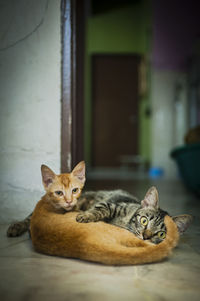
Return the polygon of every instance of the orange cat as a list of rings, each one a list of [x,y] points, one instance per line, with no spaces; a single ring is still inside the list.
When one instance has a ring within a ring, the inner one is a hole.
[[[84,162],[80,162],[71,173],[66,174],[56,175],[46,166],[42,165],[42,172],[43,182],[46,193],[38,203],[31,218],[31,224],[30,229],[33,246],[38,251],[46,254],[73,258],[77,258],[107,264],[121,265],[130,264],[139,264],[160,261],[169,255],[171,251],[177,244],[179,236],[176,224],[172,220],[169,216],[165,216],[165,222],[167,229],[167,235],[163,242],[156,245],[140,239],[127,230],[102,222],[83,224],[76,221],[77,212],[66,212],[72,210],[75,206],[85,182],[85,166]]]

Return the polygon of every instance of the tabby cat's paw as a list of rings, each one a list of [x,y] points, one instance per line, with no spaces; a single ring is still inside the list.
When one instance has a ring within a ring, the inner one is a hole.
[[[94,215],[90,213],[81,213],[77,215],[76,220],[77,222],[82,223],[86,223],[93,222],[94,220]]]
[[[7,232],[7,236],[10,237],[16,237],[22,235],[25,231],[26,233],[27,229],[26,225],[22,222],[17,222],[12,224],[11,224],[8,229]]]

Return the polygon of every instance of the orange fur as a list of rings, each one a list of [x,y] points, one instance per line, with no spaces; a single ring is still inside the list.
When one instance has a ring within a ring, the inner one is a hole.
[[[176,224],[172,220],[169,216],[165,216],[165,222],[167,229],[167,235],[164,241],[157,245],[151,244],[134,236],[134,234],[124,229],[102,222],[84,224],[76,222],[76,212],[70,212],[63,214],[56,213],[50,203],[46,202],[45,197],[37,203],[31,221],[31,236],[33,245],[36,250],[42,253],[52,255],[72,258],[76,258],[105,264],[122,265],[141,264],[160,261],[167,257],[178,242],[179,236]]]

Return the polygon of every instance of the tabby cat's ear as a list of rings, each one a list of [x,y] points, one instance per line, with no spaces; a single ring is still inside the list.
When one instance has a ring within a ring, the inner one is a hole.
[[[86,162],[82,161],[78,163],[72,171],[73,176],[77,178],[78,178],[78,180],[84,184],[85,182],[85,163]]]
[[[189,226],[191,223],[193,219],[194,218],[190,215],[184,214],[185,215],[180,215],[172,217],[173,221],[176,223],[179,233],[181,234],[186,231],[186,230]]]
[[[159,203],[158,190],[157,192],[156,186],[155,188],[154,186],[150,188],[147,192],[145,196],[144,200],[141,201],[141,204],[142,208],[148,207],[149,208],[158,209],[159,207]]]
[[[45,190],[47,189],[50,184],[52,184],[56,176],[56,175],[49,167],[45,165],[41,165],[41,170],[43,183]]]

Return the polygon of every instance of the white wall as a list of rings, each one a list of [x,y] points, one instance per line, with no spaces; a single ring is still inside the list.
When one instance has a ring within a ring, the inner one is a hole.
[[[0,219],[5,220],[5,215],[9,215],[12,208],[22,212],[32,210],[36,201],[34,193],[43,189],[41,184],[40,167],[42,163],[46,164],[53,168],[58,173],[60,169],[60,91],[61,83],[60,74],[61,54],[60,31],[60,0],[20,0],[16,1],[10,0],[0,0],[0,103],[1,107],[0,112],[0,150],[1,154],[0,161],[1,203],[1,214]],[[17,200],[20,194],[24,194],[28,190],[32,191],[29,201]]]
[[[186,92],[187,94],[185,76],[182,72],[158,70],[153,69],[152,74],[152,147],[152,166],[164,168],[165,176],[169,178],[176,178],[178,174],[177,172],[177,168],[174,161],[170,158],[169,154],[174,147],[183,143],[183,138],[185,130],[186,120]],[[177,85],[182,85],[182,91],[177,95],[176,89]]]

